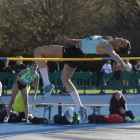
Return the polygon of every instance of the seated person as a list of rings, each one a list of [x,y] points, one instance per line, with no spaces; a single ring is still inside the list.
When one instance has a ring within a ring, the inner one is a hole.
[[[109,112],[110,110],[110,115],[115,114],[117,114],[123,117],[125,121],[126,120],[127,122],[128,118],[130,118],[129,121],[131,122],[133,122],[131,121],[136,122],[140,120],[140,118],[135,118],[132,112],[131,111],[127,111],[126,101],[121,91],[115,91],[112,95],[112,97],[110,101],[110,105]]]

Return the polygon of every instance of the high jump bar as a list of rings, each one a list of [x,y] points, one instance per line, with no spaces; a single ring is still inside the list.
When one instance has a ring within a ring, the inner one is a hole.
[[[0,57],[0,60],[10,60],[11,62],[11,60],[15,61],[19,60],[30,61],[46,61],[44,60],[51,61],[91,61],[106,60],[114,60],[110,57],[98,58],[23,58],[9,57]],[[140,60],[140,57],[121,57],[122,60]]]

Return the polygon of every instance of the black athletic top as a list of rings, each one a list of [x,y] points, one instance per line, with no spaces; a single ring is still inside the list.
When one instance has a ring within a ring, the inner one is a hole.
[[[28,67],[24,64],[19,64],[21,65],[16,65],[16,67],[15,71],[17,74],[22,70],[27,68]]]

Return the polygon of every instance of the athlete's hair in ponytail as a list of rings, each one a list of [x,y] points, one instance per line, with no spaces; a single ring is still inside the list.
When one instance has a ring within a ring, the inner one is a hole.
[[[120,51],[119,52],[126,55],[126,56],[130,55],[130,51],[131,47],[130,42],[128,42],[126,48],[120,48]]]

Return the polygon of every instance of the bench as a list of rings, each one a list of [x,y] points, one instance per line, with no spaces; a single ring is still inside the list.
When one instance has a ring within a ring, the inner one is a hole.
[[[50,121],[51,115],[51,108],[54,106],[76,106],[76,104],[63,104],[49,103],[39,103],[37,104],[33,104],[32,109],[32,115],[34,111],[33,110],[33,106],[38,107],[38,118],[39,116],[39,109],[40,107],[44,107],[44,115],[43,115],[45,119],[45,112],[48,111],[49,111],[49,117],[48,117]],[[94,120],[94,124],[96,122],[95,118],[95,114],[98,113],[100,118],[100,111],[101,107],[108,107],[108,105],[101,105],[89,104],[85,104],[82,106],[89,107],[93,108],[93,112],[94,116],[93,114]]]
[[[0,102],[0,105],[8,105],[10,103],[6,103]]]
[[[54,106],[78,106],[75,104],[63,104],[49,103],[40,103],[36,104],[27,104],[32,107],[32,114],[33,116],[33,112],[37,112],[35,111],[33,111],[33,107],[37,107],[38,109],[37,113],[38,111],[38,118],[39,116],[39,109],[40,107],[44,107],[44,113],[43,117],[45,118],[45,114],[48,109],[49,113],[49,117],[48,117],[50,121],[51,115],[51,108]],[[89,104],[85,104],[82,106],[89,107],[93,108],[93,112],[94,116],[93,114],[94,120],[94,124],[96,122],[95,115],[97,112],[99,115],[99,120],[100,118],[100,111],[101,107],[108,107],[108,105],[101,105]],[[7,105],[10,103],[0,103],[0,105]]]
[[[36,105],[34,104],[29,104],[27,105],[32,107],[32,116],[33,114],[33,107]],[[0,102],[0,105],[9,105],[9,103],[6,103]],[[35,112],[35,111],[34,110],[34,112]],[[39,112],[39,111],[38,110],[38,112]]]

